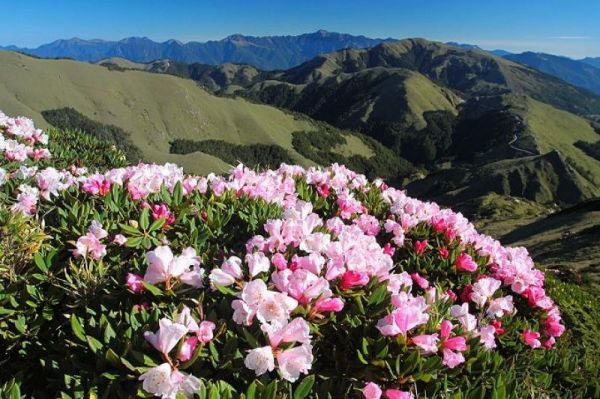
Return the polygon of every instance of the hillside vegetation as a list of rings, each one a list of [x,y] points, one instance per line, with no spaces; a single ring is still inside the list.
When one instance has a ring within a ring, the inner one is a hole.
[[[307,118],[299,118],[269,106],[251,103],[242,99],[216,97],[199,87],[193,81],[166,75],[152,74],[139,71],[111,71],[104,67],[67,60],[44,60],[9,52],[0,52],[0,107],[10,113],[30,116],[42,127],[49,126],[40,113],[44,111],[71,106],[89,119],[116,126],[129,133],[131,141],[140,151],[145,160],[157,162],[176,162],[188,170],[199,173],[227,170],[227,164],[217,157],[203,153],[195,153],[183,155],[170,153],[170,142],[177,139],[204,140],[213,139],[235,144],[276,144],[288,151],[295,162],[307,165],[313,163],[292,149],[292,131],[317,131],[317,126]],[[358,154],[370,150],[359,143]]]

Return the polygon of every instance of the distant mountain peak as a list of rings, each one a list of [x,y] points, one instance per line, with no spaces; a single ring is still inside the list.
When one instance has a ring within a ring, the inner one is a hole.
[[[293,36],[268,36],[260,37],[248,36],[237,33],[220,40],[205,42],[193,42],[183,43],[173,39],[160,43],[145,37],[128,37],[117,41],[85,40],[77,38],[56,41],[32,49],[9,47],[13,50],[45,58],[66,57],[82,61],[96,61],[113,57],[120,57],[136,62],[150,62],[154,60],[167,58],[176,61],[187,63],[221,64],[228,63],[246,63],[265,70],[290,68],[308,60],[322,53],[332,52],[344,48],[366,48],[375,46],[385,40],[319,30],[315,32]]]

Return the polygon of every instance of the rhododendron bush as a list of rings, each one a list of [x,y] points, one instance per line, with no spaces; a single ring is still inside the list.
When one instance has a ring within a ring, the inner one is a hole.
[[[558,306],[544,291],[544,274],[536,269],[525,248],[506,248],[494,239],[478,233],[465,217],[430,202],[421,202],[379,180],[372,181],[339,165],[316,169],[285,165],[276,170],[254,171],[239,165],[227,175],[188,176],[177,165],[138,165],[102,170],[46,166],[53,156],[46,148],[46,136],[27,120],[0,115],[2,212],[23,218],[45,232],[38,245],[12,274],[3,267],[0,300],[0,342],[4,352],[0,376],[22,391],[42,397],[86,397],[92,393],[108,398],[136,396],[223,398],[339,398],[343,397],[392,398],[507,395],[518,387],[526,370],[551,358],[565,329]],[[529,374],[528,384],[545,384]]]

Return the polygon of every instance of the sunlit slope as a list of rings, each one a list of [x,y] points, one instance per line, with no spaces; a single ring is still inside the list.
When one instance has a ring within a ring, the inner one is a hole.
[[[594,130],[588,121],[574,114],[554,108],[550,105],[526,97],[526,111],[524,119],[542,153],[557,150],[564,156],[567,162],[594,185],[600,188],[600,163],[573,144],[578,141],[596,142],[600,137]]]
[[[19,114],[31,117],[41,126],[48,126],[41,116],[40,111],[65,107],[72,107],[92,119],[119,126],[132,134],[132,140],[140,149],[147,160],[159,162],[177,162],[188,169],[199,173],[227,168],[223,162],[206,154],[169,155],[169,142],[179,137],[193,140],[218,139],[241,144],[263,143],[279,145],[286,149],[301,163],[311,163],[292,150],[291,133],[299,130],[312,131],[316,128],[310,120],[298,119],[273,107],[255,104],[239,99],[217,97],[198,87],[194,81],[178,78],[173,76],[135,71],[112,71],[100,66],[68,60],[49,60],[37,59],[11,52],[0,52],[0,109],[10,114]]]

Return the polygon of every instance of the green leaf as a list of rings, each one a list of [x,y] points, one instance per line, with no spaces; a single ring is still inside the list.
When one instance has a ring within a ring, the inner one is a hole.
[[[77,316],[73,314],[70,318],[71,329],[76,337],[83,342],[87,342],[85,333],[84,329],[79,320]]]
[[[265,389],[264,394],[260,397],[263,399],[276,399],[278,384],[277,380],[273,380]]]
[[[125,224],[119,224],[119,228],[124,232],[130,235],[138,236],[142,234],[139,230],[129,225]]]
[[[135,248],[139,247],[142,243],[144,238],[142,237],[131,237],[127,239],[126,246],[129,247]]]
[[[139,225],[142,230],[147,231],[149,226],[149,212],[150,212],[149,208],[144,208],[141,213],[139,220]]]
[[[368,304],[369,305],[376,305],[380,303],[386,298],[387,292],[387,288],[386,284],[381,284],[374,290],[369,299]]]
[[[91,336],[87,335],[86,338],[88,344],[94,353],[97,353],[102,347],[102,343],[95,338]]]
[[[307,397],[310,393],[315,381],[315,376],[313,375],[309,375],[311,376],[308,376],[303,379],[295,390],[293,394],[293,399],[303,399]]]
[[[148,229],[149,232],[155,231],[161,229],[164,225],[166,221],[167,220],[163,217],[161,217],[153,222]]]
[[[256,397],[257,381],[255,380],[249,385],[246,391],[246,399],[255,399]]]
[[[9,398],[12,399],[19,399],[21,398],[20,385],[16,383],[14,383],[11,388],[9,394]]]
[[[243,333],[244,337],[248,343],[252,348],[256,348],[259,347],[259,344],[255,337],[245,328],[242,328]]]
[[[34,256],[34,261],[36,265],[41,272],[47,273],[48,269],[44,259],[40,253],[41,252],[36,252]]]
[[[143,285],[145,289],[155,296],[162,296],[163,294],[162,290],[158,287],[149,283],[145,282],[142,282]]]

